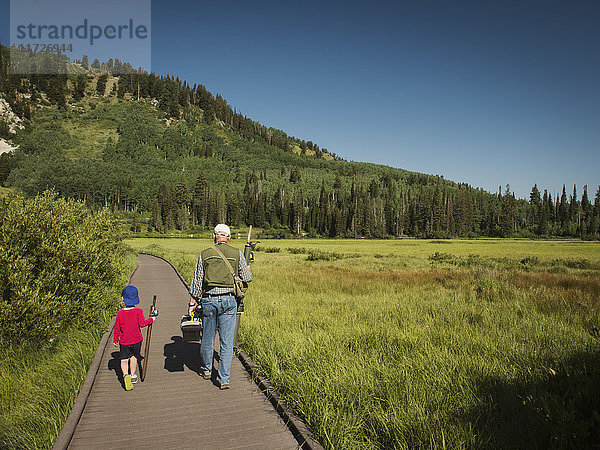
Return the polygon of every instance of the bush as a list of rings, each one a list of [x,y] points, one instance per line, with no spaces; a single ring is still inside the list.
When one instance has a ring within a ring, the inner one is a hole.
[[[590,261],[584,258],[574,259],[565,259],[559,258],[552,261],[551,264],[553,266],[562,266],[573,269],[586,269],[591,268],[592,265]]]
[[[282,250],[278,247],[264,247],[264,249],[256,247],[255,251],[263,251],[266,253],[278,253]]]
[[[343,254],[335,252],[327,252],[319,250],[312,250],[308,253],[307,260],[310,261],[320,261],[318,260],[327,261],[332,261],[344,258]]]
[[[37,345],[54,337],[65,328],[86,326],[103,310],[114,308],[120,303],[111,292],[120,276],[121,266],[121,257],[124,253],[117,222],[105,209],[92,216],[81,203],[60,199],[53,193],[46,193],[30,200],[15,196],[0,198],[0,258],[0,343]]]
[[[314,250],[313,249],[309,249],[302,247],[288,247],[287,250],[289,252],[292,254],[307,254]]]
[[[454,256],[452,254],[441,252],[435,252],[434,254],[429,256],[428,259],[433,263],[439,263],[456,264],[456,260]]]

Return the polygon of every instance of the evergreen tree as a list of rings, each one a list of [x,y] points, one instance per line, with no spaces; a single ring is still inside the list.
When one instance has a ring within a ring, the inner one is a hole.
[[[539,223],[541,211],[541,203],[540,192],[537,187],[535,183],[530,194],[530,199],[529,203],[531,207],[530,221],[533,229],[537,229],[539,227]]]
[[[582,215],[580,229],[580,235],[586,234],[591,232],[590,228],[590,224],[592,220],[592,206],[589,200],[587,191],[588,187],[587,185],[584,185],[581,204],[581,213]]]
[[[82,99],[85,95],[85,91],[86,81],[87,77],[84,75],[78,75],[75,80],[74,90],[73,95],[73,99],[74,101],[78,101]]]
[[[117,98],[122,99],[120,98],[124,98],[124,95],[127,91],[127,83],[125,77],[126,76],[120,76],[117,82]]]
[[[177,214],[176,219],[178,229],[187,229],[189,225],[189,193],[184,175],[185,174],[181,173],[180,179],[175,188],[175,201],[177,205]]]
[[[163,224],[160,205],[159,207],[158,199],[155,198],[152,203],[151,214],[151,218],[149,224],[149,232],[152,229],[161,232],[163,231]]]
[[[206,176],[204,172],[200,169],[195,185],[192,200],[193,216],[194,224],[199,225],[203,227],[207,226],[209,216],[210,194],[210,187]]]
[[[298,166],[297,166],[290,172],[290,176],[289,181],[292,183],[296,183],[300,182],[301,177],[300,175],[300,171]]]
[[[592,216],[593,218],[593,223],[591,227],[590,233],[596,235],[600,234],[600,186],[598,186],[595,196]]]
[[[515,212],[516,202],[514,196],[510,191],[510,185],[507,183],[505,192],[502,198],[501,221],[501,230],[504,237],[512,236],[514,232],[516,227],[515,218]]]
[[[549,211],[553,208],[549,207],[549,199],[551,202],[551,198],[549,198],[547,190],[544,190],[540,212],[538,220],[538,224],[537,228],[535,232],[539,235],[546,235],[548,231],[548,227],[549,217],[550,216]]]
[[[0,118],[0,138],[5,138],[5,139],[10,137],[9,127],[6,121]]]
[[[580,208],[580,204],[577,198],[576,184],[573,188],[573,193],[570,199],[569,206],[569,235],[581,234],[581,223]]]
[[[560,222],[560,226],[562,231],[562,234],[566,234],[568,226],[569,220],[569,206],[567,201],[567,197],[565,185],[563,183],[562,195],[561,193],[560,201],[558,204],[558,218]]]

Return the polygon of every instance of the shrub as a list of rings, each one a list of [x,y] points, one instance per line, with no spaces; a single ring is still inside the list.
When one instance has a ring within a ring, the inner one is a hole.
[[[540,264],[540,261],[538,257],[536,256],[527,256],[520,261],[522,265],[527,266],[535,266]]]
[[[456,260],[454,256],[452,254],[441,252],[436,252],[432,255],[430,255],[428,259],[433,263],[439,263],[456,264]]]
[[[35,345],[52,338],[63,328],[84,326],[97,317],[99,312],[118,306],[118,300],[110,293],[120,276],[122,256],[124,252],[117,222],[105,209],[91,216],[81,203],[60,199],[53,193],[47,193],[30,200],[15,196],[0,198],[0,270],[0,343],[7,342],[13,344],[29,343]]]
[[[310,261],[319,261],[317,260],[329,261],[341,259],[343,258],[343,254],[334,252],[328,252],[317,250],[312,250],[308,253],[307,260]]]
[[[256,251],[263,251],[266,253],[278,253],[282,250],[278,247],[268,247],[260,248],[259,250],[258,246],[255,250]]]
[[[312,251],[313,251],[313,249],[309,249],[302,247],[288,247],[287,250],[289,253],[294,254],[306,254]]]
[[[584,258],[574,259],[569,259],[557,258],[551,262],[551,266],[559,266],[557,267],[563,266],[567,268],[576,269],[584,269],[591,268],[592,265],[590,261]]]

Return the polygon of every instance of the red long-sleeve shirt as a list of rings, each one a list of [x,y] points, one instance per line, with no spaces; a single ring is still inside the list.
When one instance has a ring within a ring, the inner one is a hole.
[[[140,329],[141,328],[148,325],[153,322],[153,318],[144,319],[143,311],[139,308],[135,307],[131,309],[121,309],[117,314],[114,329],[114,344],[119,342],[124,345],[128,345],[135,344],[142,341],[143,339]]]

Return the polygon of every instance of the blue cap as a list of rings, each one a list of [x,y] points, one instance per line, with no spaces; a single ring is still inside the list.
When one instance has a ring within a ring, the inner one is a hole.
[[[132,306],[140,303],[137,287],[129,285],[124,288],[122,292],[123,302],[124,300],[125,305],[130,306]]]

